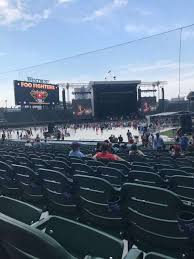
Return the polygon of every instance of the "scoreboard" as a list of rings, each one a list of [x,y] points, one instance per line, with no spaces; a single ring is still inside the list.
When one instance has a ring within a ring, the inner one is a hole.
[[[59,86],[55,84],[39,83],[23,81],[19,81],[15,80],[14,82],[15,102],[16,105],[58,105],[59,103]]]

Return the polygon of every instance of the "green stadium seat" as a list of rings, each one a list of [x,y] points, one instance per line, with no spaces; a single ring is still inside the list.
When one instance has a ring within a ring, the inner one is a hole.
[[[123,241],[110,235],[89,226],[67,219],[59,217],[53,216],[49,216],[48,218],[43,220],[35,226],[39,229],[44,229],[46,234],[50,236],[54,239],[60,244],[71,254],[75,257],[80,259],[85,257],[85,256],[89,255],[96,258],[103,258],[107,259],[110,258],[114,258],[121,259],[123,252]]]

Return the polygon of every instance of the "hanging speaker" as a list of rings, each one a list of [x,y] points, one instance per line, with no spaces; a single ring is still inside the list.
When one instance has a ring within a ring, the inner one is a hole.
[[[184,114],[180,116],[180,125],[182,129],[183,133],[184,134],[188,134],[192,133],[192,119],[191,115],[188,114]]]
[[[66,108],[66,98],[65,89],[63,89],[62,92],[62,97],[64,110],[66,110],[67,106]]]
[[[139,87],[138,92],[138,98],[139,108],[141,108],[141,89]]]

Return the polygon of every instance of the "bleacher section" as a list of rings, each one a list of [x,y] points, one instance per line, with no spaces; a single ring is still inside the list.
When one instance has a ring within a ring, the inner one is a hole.
[[[145,254],[147,259],[168,258],[193,258],[194,245],[192,228],[194,224],[194,153],[187,153],[183,158],[171,159],[167,151],[159,152],[147,149],[143,150],[147,157],[129,161],[127,153],[118,154],[124,161],[95,161],[90,156],[83,159],[68,157],[70,145],[44,145],[37,149],[25,148],[23,143],[7,142],[0,147],[0,187],[1,191],[0,202],[0,233],[1,237],[0,246],[0,258],[71,258],[102,258],[106,259],[110,258],[121,259],[123,251],[123,238],[128,241],[129,253],[125,259],[142,259]],[[80,148],[86,154],[94,154],[94,147],[85,145]],[[189,218],[191,229],[185,228],[184,224]],[[8,257],[2,257],[1,253],[6,255]]]
[[[0,125],[1,127],[8,126],[21,126],[34,125],[43,124],[51,122],[60,123],[71,120],[72,116],[71,112],[62,110],[23,110],[21,111],[1,112],[0,115]]]

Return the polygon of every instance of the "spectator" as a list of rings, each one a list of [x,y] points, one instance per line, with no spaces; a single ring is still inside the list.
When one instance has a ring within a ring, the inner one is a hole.
[[[130,139],[131,137],[132,139],[132,134],[129,129],[127,132],[128,143]]]
[[[73,149],[69,152],[69,156],[71,157],[84,158],[85,156],[80,150],[80,144],[78,142],[74,142],[74,144],[73,142],[71,148]]]
[[[103,159],[115,161],[116,160],[123,160],[120,157],[114,154],[113,154],[109,151],[110,149],[109,143],[105,142],[104,142],[101,147],[101,149],[102,151],[97,153],[93,158],[96,159]]]
[[[6,138],[6,135],[4,131],[3,130],[2,136],[2,140],[3,144]]]
[[[34,143],[33,146],[33,147],[37,149],[42,147],[41,146],[40,138],[36,138]]]
[[[129,157],[130,161],[133,161],[140,157],[144,157],[145,156],[142,151],[138,150],[138,148],[136,144],[132,144],[131,146],[131,150],[129,152]]]
[[[27,140],[26,144],[25,142],[25,147],[30,148],[28,147],[32,147],[32,143],[31,145],[30,140]]]
[[[181,154],[181,149],[180,145],[179,140],[175,140],[175,144],[170,147],[170,153],[173,158],[176,158],[180,156]]]
[[[185,152],[187,149],[189,144],[189,140],[187,136],[184,134],[180,139],[180,144],[182,152]]]
[[[160,137],[160,133],[156,133],[156,135],[153,141],[153,149],[157,150],[158,151],[162,150],[163,148],[164,150],[164,142],[162,137]]]
[[[121,143],[123,142],[123,137],[121,135],[118,137],[119,143]]]

